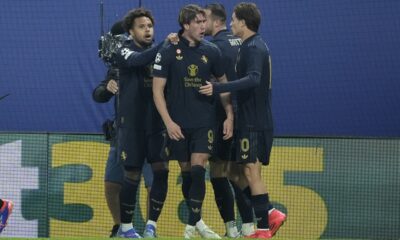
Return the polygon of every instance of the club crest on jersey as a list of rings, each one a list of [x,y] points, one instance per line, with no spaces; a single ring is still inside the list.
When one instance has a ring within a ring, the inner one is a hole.
[[[177,53],[176,58],[178,60],[182,60],[183,58],[182,54],[181,56],[182,52],[181,49],[178,48],[176,51],[176,55]]]
[[[195,77],[197,75],[198,71],[198,66],[193,64],[192,64],[187,67],[188,73],[189,76],[191,77]]]
[[[126,61],[129,57],[129,56],[133,54],[134,52],[127,48],[123,48],[121,51],[121,54],[124,58]]]
[[[127,155],[125,151],[122,151],[121,156],[121,158],[124,162],[127,158]]]
[[[207,65],[208,59],[205,55],[202,55],[201,59],[205,65],[206,63]]]
[[[155,63],[159,63],[160,62],[162,57],[160,53],[157,53],[155,60]]]

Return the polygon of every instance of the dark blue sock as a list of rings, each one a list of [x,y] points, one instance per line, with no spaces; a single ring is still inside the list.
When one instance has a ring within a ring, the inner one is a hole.
[[[167,195],[168,187],[168,170],[157,170],[159,171],[154,171],[153,177],[153,181],[150,194],[149,213],[149,220],[151,220],[157,222],[158,219],[160,215]]]
[[[229,181],[226,177],[220,177],[218,178],[211,178],[211,182],[214,190],[215,200],[219,211],[221,216],[225,223],[230,221],[234,221],[235,219],[234,206],[234,198]]]
[[[269,228],[268,217],[268,207],[269,201],[268,194],[261,194],[259,195],[254,195],[251,200],[256,218],[257,222],[257,228],[261,229],[265,229]]]
[[[235,193],[235,198],[236,202],[242,221],[242,223],[250,223],[254,222],[254,217],[251,201],[236,184],[235,184],[231,182],[233,188]]]
[[[132,223],[133,213],[135,209],[136,201],[136,196],[140,180],[133,180],[128,178],[124,178],[120,194],[120,205],[121,223]]]
[[[189,193],[190,203],[189,219],[188,224],[194,226],[201,218],[201,210],[203,201],[205,197],[205,173],[206,171],[204,167],[198,165],[194,165],[193,167],[192,165],[191,172],[192,182]]]
[[[190,187],[192,183],[191,172],[181,172],[182,180],[182,193],[185,200],[187,206],[190,211],[190,206],[189,195]]]

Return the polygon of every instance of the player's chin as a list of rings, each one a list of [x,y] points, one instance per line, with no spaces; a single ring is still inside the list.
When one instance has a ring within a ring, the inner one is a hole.
[[[149,38],[146,38],[145,37],[144,42],[148,44],[152,43],[153,39],[152,37],[147,37]]]

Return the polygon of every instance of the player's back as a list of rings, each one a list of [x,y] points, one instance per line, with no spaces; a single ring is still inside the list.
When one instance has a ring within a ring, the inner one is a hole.
[[[238,51],[241,44],[241,39],[235,36],[229,31],[225,29],[220,31],[216,34],[214,36],[211,42],[218,46],[221,51],[224,71],[228,80],[228,81],[232,81],[237,78],[235,68]],[[226,114],[219,97],[216,97],[217,105],[216,103],[216,108],[217,124],[219,124],[226,119]],[[235,93],[231,93],[231,98],[234,109],[236,109],[236,100]]]

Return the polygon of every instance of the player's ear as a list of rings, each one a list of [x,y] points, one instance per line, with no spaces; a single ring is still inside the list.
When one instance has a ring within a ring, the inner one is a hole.
[[[130,30],[129,28],[129,33],[132,37],[133,36],[135,35],[132,27]]]
[[[239,23],[241,27],[245,27],[246,25],[245,20],[243,19],[238,21],[240,22]]]
[[[184,29],[184,30],[188,30],[189,28],[189,23],[188,25],[187,23],[183,25]]]

